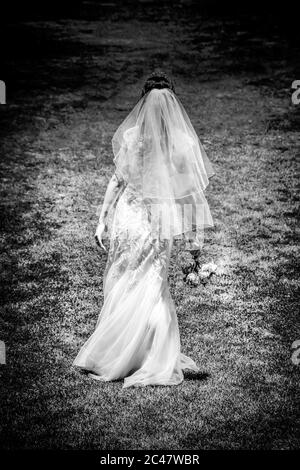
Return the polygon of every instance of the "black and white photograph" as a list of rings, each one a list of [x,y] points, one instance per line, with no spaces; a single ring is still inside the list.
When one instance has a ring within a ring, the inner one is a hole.
[[[29,1],[7,3],[0,20],[1,60],[0,75],[1,249],[0,377],[0,453],[36,461],[34,455],[58,456],[65,450],[84,459],[92,455],[96,466],[204,465],[205,451],[230,451],[231,459],[241,450],[252,456],[257,451],[296,451],[300,449],[299,196],[300,156],[300,22],[292,3],[226,0],[80,0]]]

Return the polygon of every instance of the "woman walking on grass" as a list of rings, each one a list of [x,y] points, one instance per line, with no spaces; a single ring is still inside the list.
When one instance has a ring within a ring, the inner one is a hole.
[[[140,99],[115,133],[112,140],[115,170],[107,188],[95,237],[98,245],[104,249],[103,238],[109,234],[110,246],[104,276],[104,301],[95,330],[79,352],[73,364],[89,372],[90,376],[98,380],[109,381],[124,378],[124,387],[154,385],[176,385],[183,382],[183,369],[199,371],[195,361],[182,353],[177,318],[174,303],[170,295],[167,276],[172,247],[178,238],[184,244],[184,248],[192,250],[202,248],[204,228],[214,226],[204,192],[214,171],[187,115],[175,92],[173,82],[162,72],[154,73],[146,80]]]

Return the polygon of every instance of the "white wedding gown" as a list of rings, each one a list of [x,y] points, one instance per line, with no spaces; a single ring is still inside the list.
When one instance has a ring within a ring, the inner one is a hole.
[[[81,349],[73,364],[90,372],[90,376],[98,380],[109,381],[124,378],[123,388],[133,386],[160,385],[177,385],[183,381],[183,369],[199,370],[194,361],[181,352],[178,323],[174,303],[170,295],[167,276],[172,244],[168,239],[157,244],[153,243],[151,237],[151,227],[149,222],[147,208],[135,192],[133,187],[127,184],[115,207],[112,224],[110,246],[106,268],[104,274],[104,301],[95,330]]]

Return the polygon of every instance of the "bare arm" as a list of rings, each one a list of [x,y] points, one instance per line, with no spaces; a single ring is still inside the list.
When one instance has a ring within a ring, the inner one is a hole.
[[[100,246],[105,250],[106,250],[102,242],[103,233],[104,233],[107,227],[107,217],[111,209],[115,203],[121,192],[124,186],[124,180],[118,177],[117,173],[114,173],[109,182],[105,193],[104,200],[101,211],[98,224],[95,235],[96,243]]]
[[[120,193],[124,183],[123,182],[117,175],[118,174],[114,173],[110,180],[105,193],[104,200],[102,207],[101,213],[99,219],[99,223],[103,222],[105,223],[106,222],[109,211],[116,201]]]

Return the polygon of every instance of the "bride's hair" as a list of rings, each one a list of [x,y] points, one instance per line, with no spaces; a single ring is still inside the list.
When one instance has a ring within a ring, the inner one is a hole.
[[[141,96],[142,97],[148,92],[153,89],[156,88],[160,89],[167,88],[171,89],[175,94],[175,90],[174,83],[163,71],[159,70],[156,70],[150,74],[146,80],[142,89]]]

